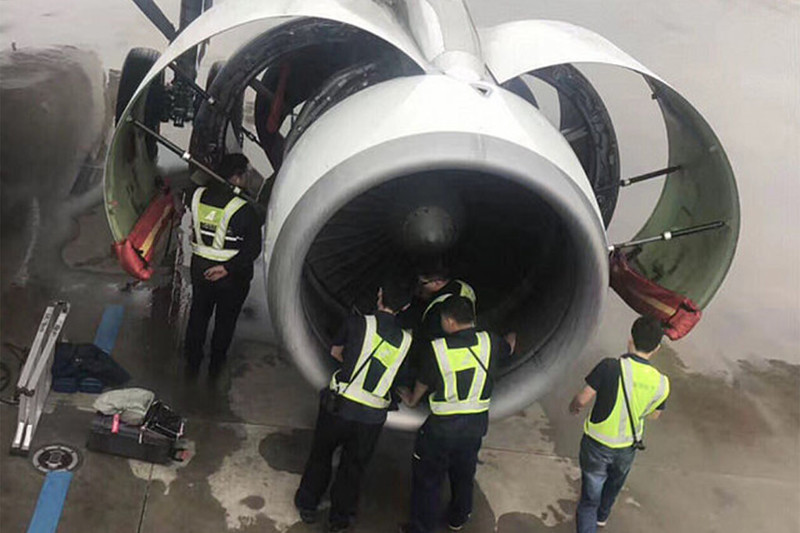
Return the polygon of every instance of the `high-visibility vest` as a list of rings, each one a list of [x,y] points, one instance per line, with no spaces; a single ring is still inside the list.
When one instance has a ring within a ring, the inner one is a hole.
[[[378,409],[388,408],[390,404],[389,392],[398,371],[408,353],[412,340],[412,335],[403,329],[401,345],[397,348],[385,340],[377,331],[377,320],[375,316],[369,315],[364,317],[366,321],[364,339],[358,359],[351,372],[350,382],[338,381],[339,370],[331,378],[330,389],[344,397],[363,405]],[[374,385],[368,386],[366,382],[367,378],[370,374],[371,369]],[[374,379],[376,371],[380,373],[378,379]]]
[[[429,398],[430,411],[436,415],[472,414],[488,411],[490,404],[490,398],[483,398],[485,388],[489,379],[487,372],[489,367],[491,355],[491,342],[489,334],[485,332],[476,332],[477,342],[474,346],[459,348],[451,348],[447,346],[446,340],[442,338],[431,341],[440,373],[443,379],[444,389],[433,394]],[[471,372],[472,380],[468,391],[465,396],[459,396],[457,375],[464,372]]]
[[[669,395],[669,379],[650,365],[638,362],[629,357],[621,357],[620,362],[621,377],[618,382],[616,402],[612,411],[606,419],[598,423],[592,423],[591,414],[585,419],[584,432],[595,440],[611,448],[623,448],[632,446],[634,441],[628,409],[623,394],[623,382],[629,400],[637,435],[641,441],[644,430],[644,419],[656,409]]]
[[[238,254],[238,248],[233,248],[233,244],[242,241],[243,237],[228,235],[228,229],[231,218],[247,203],[243,199],[235,196],[228,202],[224,208],[217,207],[202,203],[202,195],[206,191],[206,187],[200,187],[194,192],[192,200],[192,212],[194,231],[194,238],[192,244],[193,253],[207,259],[220,262],[228,261]]]
[[[476,304],[476,295],[474,290],[470,285],[463,281],[459,280],[454,281],[460,286],[458,295],[467,298],[472,302],[474,311]],[[447,293],[439,296],[430,302],[423,313],[422,320],[425,320],[428,313],[434,306],[446,300],[455,294]]]

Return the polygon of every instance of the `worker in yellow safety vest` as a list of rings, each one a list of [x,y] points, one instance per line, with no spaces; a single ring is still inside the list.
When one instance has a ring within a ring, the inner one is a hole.
[[[356,513],[361,478],[370,460],[390,408],[397,406],[392,393],[397,374],[405,370],[404,364],[412,341],[411,333],[401,328],[395,314],[409,305],[411,296],[411,285],[398,280],[386,280],[377,293],[377,313],[366,316],[353,316],[348,319],[332,342],[331,355],[341,366],[332,376],[329,386],[322,391],[312,448],[298,489],[295,495],[295,504],[303,521],[307,523],[315,523],[319,503],[331,480],[333,455],[337,448],[342,448],[338,469],[330,491],[331,507],[328,522],[328,532],[341,532],[348,529]]]
[[[444,337],[446,333],[442,330],[440,313],[443,303],[449,298],[455,295],[467,298],[471,303],[475,312],[477,303],[476,293],[468,283],[459,279],[452,279],[449,270],[439,258],[421,266],[418,270],[416,285],[411,305],[398,316],[403,327],[414,331],[414,340],[409,357],[409,364],[410,370],[403,378],[408,380],[400,385],[410,388],[414,386],[415,378],[420,368],[423,355],[428,349],[430,341]]]
[[[253,264],[262,251],[261,221],[255,209],[225,186],[214,182],[208,187],[198,187],[191,197],[192,233],[192,255],[191,262],[192,300],[184,346],[187,361],[186,372],[189,377],[197,377],[204,355],[204,346],[210,316],[216,315],[211,344],[209,375],[212,379],[218,377],[224,365],[233,336],[237,320],[248,293],[253,273]],[[250,161],[242,154],[227,154],[222,158],[217,173],[235,187],[243,188]]]
[[[579,459],[582,475],[581,495],[576,514],[577,533],[594,533],[598,528],[606,525],[613,504],[623,485],[632,465],[637,450],[644,450],[643,437],[645,418],[658,418],[663,410],[670,389],[668,378],[651,365],[650,359],[659,349],[663,334],[661,323],[652,318],[640,317],[633,324],[626,354],[617,359],[607,358],[598,363],[585,379],[586,385],[573,399],[570,405],[570,413],[577,414],[594,398],[594,405],[590,414],[585,420]]]
[[[441,328],[440,312],[442,303],[455,294],[470,299],[474,311],[477,304],[476,292],[466,281],[451,278],[448,268],[438,261],[431,265],[427,265],[419,271],[414,300],[408,310],[401,315],[401,321],[405,327],[414,328],[416,341],[426,343],[431,340],[443,337],[445,333]]]
[[[403,533],[429,533],[435,530],[439,519],[440,488],[445,475],[449,475],[451,487],[451,499],[447,515],[449,528],[454,531],[462,529],[470,517],[473,503],[473,486],[479,450],[488,427],[488,416],[494,383],[499,369],[507,363],[515,348],[516,334],[510,333],[503,338],[475,328],[475,314],[472,300],[463,296],[453,295],[441,303],[440,320],[445,336],[429,342],[413,392],[401,389],[404,402],[410,407],[415,407],[425,394],[429,393],[428,402],[431,413],[417,434],[412,466],[412,487],[410,521],[399,528]]]

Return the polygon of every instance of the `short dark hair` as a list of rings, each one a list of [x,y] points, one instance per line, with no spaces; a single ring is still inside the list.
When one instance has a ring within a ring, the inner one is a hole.
[[[659,345],[663,336],[663,329],[661,323],[655,318],[644,316],[640,316],[633,324],[631,330],[632,339],[636,350],[647,353],[654,351]]]
[[[247,170],[249,163],[248,157],[240,153],[231,153],[224,155],[218,167],[218,172],[220,176],[229,181],[234,175],[243,175]]]
[[[399,278],[388,278],[381,283],[382,295],[382,301],[384,306],[396,312],[401,310],[406,306],[411,303],[412,290],[408,280]]]
[[[451,318],[460,324],[468,324],[475,322],[475,313],[472,301],[465,297],[454,295],[445,300],[441,305],[441,317]]]

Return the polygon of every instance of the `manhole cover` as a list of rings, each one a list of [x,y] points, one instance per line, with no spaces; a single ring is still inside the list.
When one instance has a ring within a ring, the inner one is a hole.
[[[80,463],[81,457],[79,453],[75,448],[61,444],[50,444],[42,447],[35,452],[32,458],[32,463],[35,468],[41,472],[46,473],[53,471],[71,471],[76,469]]]

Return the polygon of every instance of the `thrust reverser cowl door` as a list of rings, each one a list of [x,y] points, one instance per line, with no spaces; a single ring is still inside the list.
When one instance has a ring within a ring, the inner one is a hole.
[[[248,137],[263,150],[274,171],[278,171],[291,143],[287,137],[285,119],[292,115],[288,135],[295,138],[325,109],[336,104],[354,91],[358,91],[392,77],[423,73],[422,69],[405,54],[381,38],[353,26],[334,21],[316,18],[298,18],[279,25],[263,33],[240,48],[230,56],[219,76],[220,80],[209,91],[214,100],[213,106],[204,100],[195,118],[191,143],[193,155],[213,166],[225,153],[226,124],[236,111],[241,112],[242,94],[249,86],[256,90],[253,117],[257,138]],[[384,64],[383,76],[359,75],[361,65]],[[343,81],[342,73],[355,74]],[[297,116],[296,111],[300,106],[303,111]]]
[[[620,183],[619,153],[615,133],[611,119],[602,99],[588,79],[576,68],[568,63],[544,68],[512,78],[503,83],[503,87],[520,96],[538,107],[535,96],[527,83],[526,78],[535,77],[554,88],[557,93],[559,106],[559,116],[556,125],[579,159],[593,190],[605,226],[608,227],[615,210]]]
[[[664,117],[669,145],[669,167],[681,167],[668,175],[660,198],[651,216],[636,236],[636,240],[721,221],[722,227],[667,242],[657,242],[632,250],[633,264],[645,277],[670,290],[688,297],[703,308],[708,304],[724,279],[734,256],[739,230],[739,200],[733,173],[726,155],[716,135],[696,109],[665,82],[601,36],[582,28],[562,22],[528,20],[508,23],[480,30],[482,50],[488,67],[500,85],[525,74],[559,65],[593,63],[621,67],[640,73],[651,88]]]
[[[232,29],[252,23],[261,23],[265,32],[288,20],[305,17],[329,20],[358,28],[379,38],[396,48],[424,71],[429,71],[429,66],[405,27],[397,21],[392,10],[381,3],[368,1],[326,0],[265,1],[261,0],[229,0],[206,11],[181,33],[164,52],[140,85],[121,117],[113,137],[106,164],[104,183],[105,200],[110,227],[115,241],[124,239],[157,191],[156,178],[157,169],[144,148],[145,133],[124,120],[130,115],[140,118],[144,107],[139,101],[152,81],[171,63],[188,51],[215,36]]]

